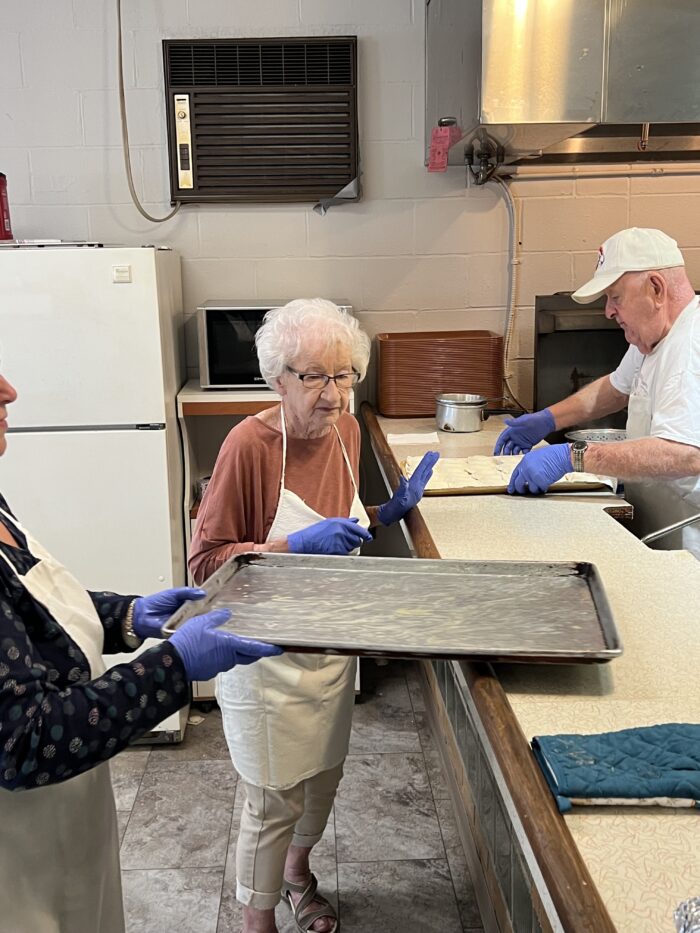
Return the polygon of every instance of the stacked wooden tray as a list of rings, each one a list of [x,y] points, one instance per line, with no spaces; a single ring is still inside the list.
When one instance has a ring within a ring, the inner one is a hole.
[[[491,407],[500,407],[503,376],[503,337],[487,330],[383,333],[377,335],[378,355],[378,392],[377,405],[381,414],[390,417],[422,417],[435,415],[435,396],[441,393],[473,393],[495,400]]]

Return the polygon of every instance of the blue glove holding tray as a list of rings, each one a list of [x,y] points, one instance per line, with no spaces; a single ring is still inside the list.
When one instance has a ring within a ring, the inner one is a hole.
[[[278,656],[283,653],[281,648],[272,644],[240,636],[221,630],[220,626],[231,618],[231,611],[224,609],[217,609],[188,620],[170,636],[169,641],[176,648],[184,666],[187,678],[191,681],[205,681],[236,666],[252,664],[261,658]]]
[[[133,628],[136,635],[140,638],[161,638],[162,627],[181,605],[187,601],[201,599],[207,594],[201,588],[179,587],[164,590],[151,595],[136,598],[133,605]]]

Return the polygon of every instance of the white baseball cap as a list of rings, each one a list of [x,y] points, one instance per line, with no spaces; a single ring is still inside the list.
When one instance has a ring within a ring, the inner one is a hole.
[[[599,247],[597,265],[592,279],[572,294],[572,298],[580,303],[589,302],[601,296],[615,281],[627,272],[666,269],[685,265],[683,256],[675,240],[658,229],[642,228],[628,228],[613,235]]]

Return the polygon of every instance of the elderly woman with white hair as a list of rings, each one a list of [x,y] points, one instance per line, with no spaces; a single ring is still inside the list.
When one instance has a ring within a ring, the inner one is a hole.
[[[327,300],[297,300],[268,312],[255,338],[262,375],[282,401],[233,427],[221,449],[200,510],[189,561],[194,578],[201,583],[232,555],[247,551],[350,554],[371,537],[367,527],[397,522],[419,501],[439,454],[429,452],[409,481],[403,481],[388,503],[365,509],[358,495],[360,440],[359,425],[348,412],[350,391],[366,374],[371,342],[352,316]],[[348,749],[353,705],[356,659],[315,654],[289,653],[219,677],[216,691],[232,760],[247,790],[236,855],[237,897],[244,906],[244,933],[275,933],[274,909],[282,894],[291,906],[298,931],[336,932],[340,926],[333,906],[319,893],[308,863],[311,849],[322,837],[341,776]]]

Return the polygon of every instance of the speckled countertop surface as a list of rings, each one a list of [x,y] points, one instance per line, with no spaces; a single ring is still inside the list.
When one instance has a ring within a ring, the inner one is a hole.
[[[419,509],[443,558],[590,561],[598,566],[624,648],[623,655],[609,664],[590,666],[500,666],[497,671],[522,729],[529,739],[538,734],[599,732],[672,721],[700,722],[700,563],[685,551],[651,551],[603,509],[613,501],[609,494],[560,494],[530,499],[504,495],[424,497]],[[578,808],[565,819],[618,929],[638,933],[660,933],[674,930],[673,911],[679,902],[700,892],[700,810],[604,808]],[[491,417],[477,434],[448,435],[438,431],[438,443],[419,445],[390,444],[397,460],[435,448],[444,456],[458,457],[491,453],[503,419]],[[429,434],[435,431],[434,419],[378,419],[384,434]]]

